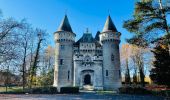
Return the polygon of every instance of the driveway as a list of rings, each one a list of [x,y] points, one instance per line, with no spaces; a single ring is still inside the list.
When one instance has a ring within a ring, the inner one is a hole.
[[[91,93],[81,93],[79,94],[56,94],[52,95],[42,94],[26,94],[28,95],[24,94],[22,95],[4,94],[0,94],[0,100],[169,100],[164,98],[165,97],[149,96],[135,95],[131,95],[115,94],[107,94]]]

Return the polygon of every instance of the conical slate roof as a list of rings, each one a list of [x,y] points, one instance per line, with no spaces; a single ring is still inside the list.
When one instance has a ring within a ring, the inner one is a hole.
[[[100,31],[97,31],[95,38],[98,42],[99,40]]]
[[[103,29],[103,32],[110,31],[117,32],[117,30],[114,24],[113,23],[112,19],[111,19],[110,15],[108,16]]]
[[[65,31],[73,33],[72,29],[68,20],[67,16],[66,14],[60,25],[58,29],[58,31]]]

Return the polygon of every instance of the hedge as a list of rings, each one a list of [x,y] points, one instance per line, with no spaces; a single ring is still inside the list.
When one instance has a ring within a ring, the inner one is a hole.
[[[127,87],[123,87],[119,88],[119,93],[126,94],[152,94],[152,92],[144,88],[140,87],[135,87],[125,86]]]
[[[61,87],[60,89],[60,93],[79,93],[79,87]]]

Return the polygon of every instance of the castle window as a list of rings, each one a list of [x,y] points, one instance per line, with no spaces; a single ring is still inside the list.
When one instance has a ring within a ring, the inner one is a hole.
[[[63,50],[64,50],[65,46],[64,45],[60,45],[60,49]]]
[[[62,65],[63,65],[63,59],[60,59],[60,60],[59,64]]]
[[[108,70],[106,70],[106,76],[108,76]]]
[[[112,53],[111,57],[111,61],[114,61],[114,55]]]
[[[68,80],[70,80],[70,71],[68,71]]]

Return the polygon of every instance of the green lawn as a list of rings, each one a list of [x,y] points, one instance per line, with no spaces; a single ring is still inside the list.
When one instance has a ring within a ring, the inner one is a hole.
[[[114,91],[96,91],[96,93],[101,94],[114,94],[118,92]]]
[[[7,90],[9,92],[22,92],[22,87],[16,87],[18,86],[14,87],[8,87]],[[0,92],[6,92],[6,87],[0,87]]]

